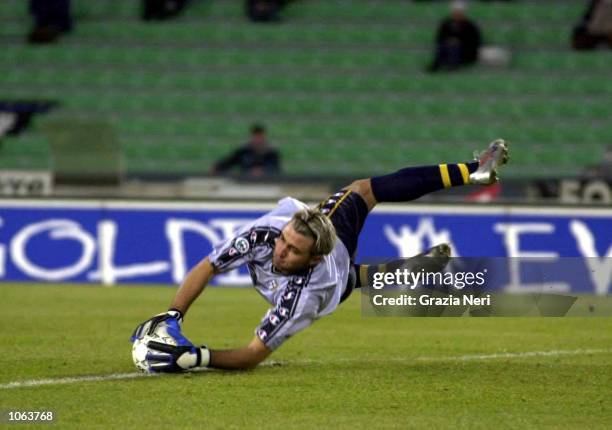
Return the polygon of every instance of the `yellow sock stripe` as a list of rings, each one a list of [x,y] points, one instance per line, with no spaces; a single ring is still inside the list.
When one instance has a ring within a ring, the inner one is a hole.
[[[462,176],[464,185],[469,183],[469,171],[465,163],[459,163],[458,166]]]
[[[349,190],[338,200],[334,206],[327,215],[328,218],[330,218],[333,214],[335,211],[343,201],[352,191]]]
[[[450,177],[448,169],[448,166],[445,164],[440,164],[439,167],[440,168],[440,172],[443,184],[445,188],[448,188],[452,186]]]

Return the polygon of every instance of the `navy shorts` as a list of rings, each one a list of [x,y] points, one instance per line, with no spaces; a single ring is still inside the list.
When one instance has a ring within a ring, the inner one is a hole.
[[[346,247],[351,258],[353,260],[357,251],[358,238],[366,219],[368,212],[367,204],[364,200],[358,193],[347,190],[343,190],[330,196],[319,204],[319,210],[324,214],[328,216],[335,228],[338,237]]]
[[[330,196],[325,200],[319,204],[319,210],[330,218],[335,228],[338,237],[347,249],[351,259],[351,264],[354,260],[357,249],[359,235],[365,222],[368,212],[367,204],[359,194],[348,190],[344,190]],[[357,276],[354,263],[350,265],[349,278],[344,290],[340,301],[341,303],[349,297],[355,287]]]

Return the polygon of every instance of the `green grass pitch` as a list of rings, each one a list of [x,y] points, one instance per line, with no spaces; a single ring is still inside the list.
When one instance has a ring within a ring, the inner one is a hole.
[[[204,372],[196,374],[60,383],[65,377],[134,373],[128,338],[136,324],[165,309],[174,293],[169,287],[120,287],[28,285],[0,285],[1,346],[0,367],[0,408],[5,416],[8,410],[54,410],[56,428],[351,428],[612,428],[612,318],[362,318],[358,293],[334,313],[288,341],[262,366],[250,372]],[[191,340],[221,349],[248,343],[267,306],[253,289],[208,288],[187,315],[183,331]],[[7,388],[8,382],[53,379],[50,384]],[[0,427],[27,428],[4,423]]]

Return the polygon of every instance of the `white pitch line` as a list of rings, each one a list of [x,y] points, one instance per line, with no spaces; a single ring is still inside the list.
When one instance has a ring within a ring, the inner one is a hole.
[[[94,382],[114,380],[132,379],[135,378],[151,376],[157,376],[157,374],[153,374],[149,375],[137,372],[131,373],[120,373],[104,375],[79,376],[71,377],[54,378],[33,380],[18,381],[2,384],[0,384],[0,389],[6,389],[28,387],[50,385],[56,385],[69,384],[81,382]]]
[[[264,362],[261,366],[271,367],[280,365],[303,364],[307,365],[314,364],[347,363],[351,362],[358,363],[392,362],[399,363],[430,362],[451,362],[482,361],[500,359],[517,359],[535,357],[551,357],[581,355],[603,354],[612,353],[612,349],[578,349],[576,350],[552,350],[546,351],[506,352],[487,354],[482,354],[451,356],[390,357],[378,359],[360,359],[310,360],[272,361]],[[130,379],[161,376],[157,374],[145,374],[137,372],[121,373],[102,375],[81,376],[17,381],[0,384],[0,389],[8,389],[54,385],[60,385],[87,382],[95,382]],[[210,371],[208,368],[196,372]]]
[[[510,352],[504,352],[488,354],[479,354],[452,356],[428,356],[406,357],[387,357],[383,358],[345,359],[324,360],[310,359],[283,361],[272,361],[263,363],[263,365],[272,366],[277,365],[306,364],[327,364],[340,363],[344,364],[349,363],[386,363],[391,362],[395,363],[434,362],[451,362],[482,361],[500,359],[517,359],[535,357],[555,357],[560,356],[583,355],[601,354],[612,353],[612,349],[578,349],[576,350],[554,350],[542,351]]]
[[[549,357],[554,356],[582,355],[599,354],[612,353],[612,349],[579,349],[577,350],[561,350],[539,351],[531,351],[515,353],[509,352],[475,355],[466,355],[451,357],[417,357],[417,361],[427,361],[431,362],[436,361],[463,361],[486,360],[509,358]]]

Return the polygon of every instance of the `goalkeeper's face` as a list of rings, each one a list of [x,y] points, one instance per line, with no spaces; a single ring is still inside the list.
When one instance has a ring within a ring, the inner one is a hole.
[[[285,227],[276,241],[273,256],[272,263],[276,269],[285,274],[291,274],[303,271],[309,267],[316,265],[322,257],[312,253],[314,243],[314,239],[299,233],[295,229],[290,221]]]

